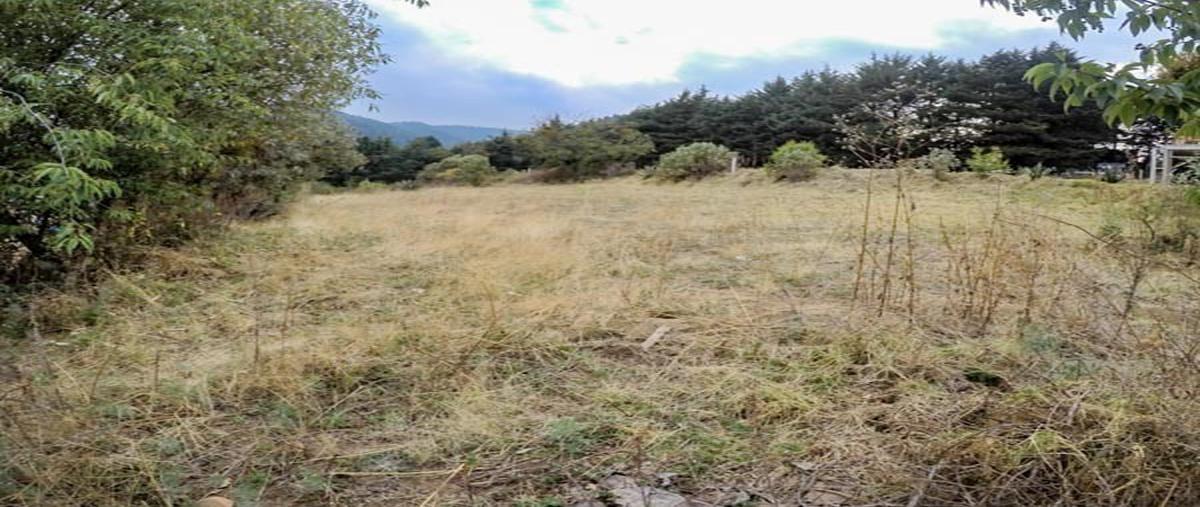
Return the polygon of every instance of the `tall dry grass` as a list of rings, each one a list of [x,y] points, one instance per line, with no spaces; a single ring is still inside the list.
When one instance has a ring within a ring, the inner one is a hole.
[[[615,472],[649,484],[670,476],[670,489],[716,504],[731,498],[784,505],[1181,505],[1200,502],[1199,439],[1196,368],[1200,285],[1194,265],[1150,237],[1162,218],[1139,210],[1162,196],[1152,187],[970,177],[947,183],[905,172],[832,172],[804,185],[771,185],[750,174],[689,184],[659,184],[630,179],[562,186],[512,186],[310,196],[277,221],[238,228],[223,240],[157,255],[158,263],[138,272],[116,273],[93,295],[45,294],[36,301],[40,336],[12,342],[0,380],[0,503],[19,505],[175,505],[215,492],[245,505],[551,505],[595,498],[594,483]],[[669,328],[657,343],[642,347],[648,335]]]

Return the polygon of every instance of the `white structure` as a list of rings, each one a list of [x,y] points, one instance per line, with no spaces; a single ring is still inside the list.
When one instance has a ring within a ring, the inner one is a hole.
[[[1148,178],[1152,182],[1169,183],[1173,181],[1175,172],[1191,163],[1200,159],[1200,144],[1169,144],[1156,147],[1152,150]]]

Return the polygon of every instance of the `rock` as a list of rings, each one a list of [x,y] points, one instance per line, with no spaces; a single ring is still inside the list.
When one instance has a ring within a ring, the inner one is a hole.
[[[606,478],[599,483],[600,487],[608,490],[626,488],[634,488],[638,487],[637,483],[631,478],[627,476],[619,474],[614,474]]]
[[[608,490],[610,504],[622,507],[702,507],[708,504],[691,501],[679,494],[657,488],[640,486],[631,478],[621,475],[613,475],[601,482],[600,486]]]
[[[678,474],[670,472],[655,473],[655,477],[657,481],[657,486],[662,487],[670,487],[674,481]]]
[[[212,496],[202,499],[195,503],[195,507],[233,507],[234,503],[229,499],[218,496]]]
[[[680,495],[656,488],[644,487],[637,488],[622,488],[611,490],[612,502],[621,507],[689,507],[693,505],[687,499]]]

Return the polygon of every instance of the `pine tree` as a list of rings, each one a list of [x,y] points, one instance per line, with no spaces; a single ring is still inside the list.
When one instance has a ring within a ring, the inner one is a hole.
[[[1040,163],[1051,167],[1088,169],[1111,154],[1104,149],[1117,141],[1118,132],[1103,121],[1101,111],[1095,105],[1086,105],[1064,112],[1064,107],[1024,82],[1024,74],[1031,66],[1065,57],[1069,62],[1077,59],[1073,52],[1057,44],[1052,44],[1044,48],[1030,51],[1006,50],[987,55],[960,73],[956,88],[949,98],[967,108],[974,117],[980,134],[975,145],[999,147],[1016,167],[1030,166]]]

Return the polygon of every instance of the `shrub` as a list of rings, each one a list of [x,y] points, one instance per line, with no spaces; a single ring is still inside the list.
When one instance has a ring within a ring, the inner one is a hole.
[[[1132,223],[1142,226],[1142,240],[1146,242],[1145,246],[1152,251],[1181,253],[1189,264],[1200,261],[1200,193],[1195,186],[1179,185],[1171,185],[1164,188],[1156,188],[1150,192],[1135,194],[1129,212]]]
[[[972,155],[967,161],[967,166],[971,171],[982,175],[997,172],[1006,172],[1011,170],[1010,164],[1002,152],[997,148],[993,147],[986,151],[981,148],[977,147],[972,149]]]
[[[499,175],[486,156],[480,155],[454,155],[437,162],[427,165],[418,175],[419,181],[442,184],[481,186],[488,184]]]
[[[765,168],[768,175],[778,180],[801,181],[810,180],[816,176],[818,170],[826,164],[827,158],[813,142],[803,142],[789,141],[775,150]]]
[[[945,178],[945,174],[958,169],[962,166],[962,160],[950,150],[942,148],[934,148],[927,154],[915,160],[915,168],[929,170],[934,173],[935,178],[941,180]]]
[[[701,142],[682,146],[673,151],[662,156],[655,172],[656,176],[665,179],[678,181],[689,178],[699,178],[722,171],[729,167],[734,152],[723,146],[707,142]]]
[[[1193,160],[1184,166],[1182,170],[1176,172],[1173,178],[1174,183],[1178,184],[1195,186],[1200,184],[1200,160]]]
[[[1033,166],[1024,168],[1020,171],[1029,176],[1031,180],[1036,180],[1050,174],[1054,173],[1056,169],[1052,167],[1046,167],[1041,162]]]
[[[256,218],[274,213],[308,180],[362,163],[345,128],[330,113],[353,99],[372,96],[364,77],[368,69],[387,60],[377,41],[378,31],[359,2],[248,0],[233,2],[189,2],[165,1],[75,2],[0,2],[0,18],[4,19],[0,47],[0,261],[0,285],[35,279],[52,282],[77,270],[117,266],[140,257],[148,246],[178,244],[235,218]]]

